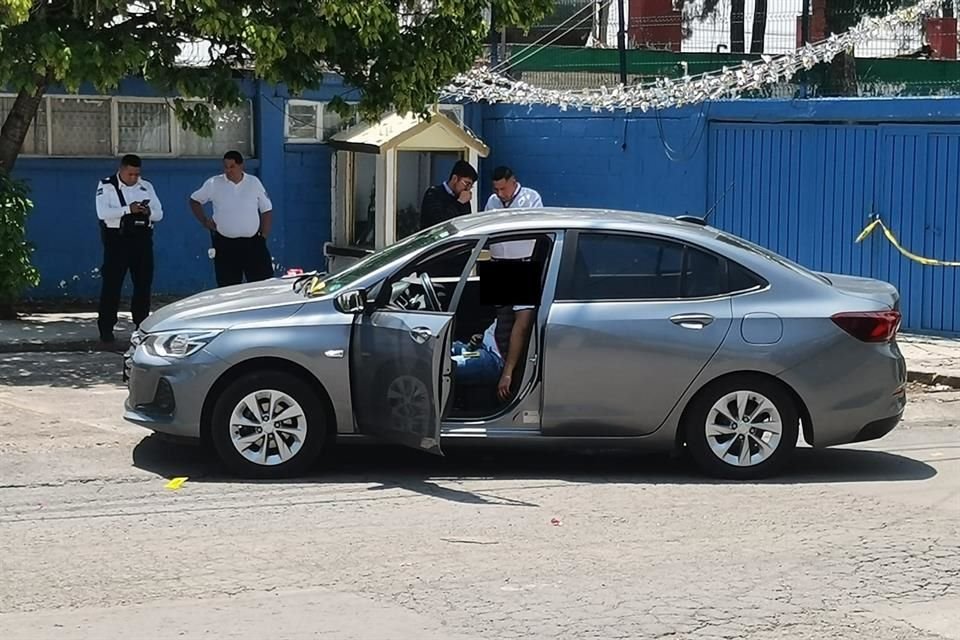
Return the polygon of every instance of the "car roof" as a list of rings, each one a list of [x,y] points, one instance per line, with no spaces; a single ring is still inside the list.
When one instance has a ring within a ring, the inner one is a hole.
[[[701,234],[705,237],[716,237],[718,230],[705,225],[681,220],[664,215],[607,209],[545,207],[539,208],[509,209],[489,211],[455,218],[450,221],[460,233],[480,234],[550,228],[590,229],[614,231],[640,231],[679,232],[685,234]]]

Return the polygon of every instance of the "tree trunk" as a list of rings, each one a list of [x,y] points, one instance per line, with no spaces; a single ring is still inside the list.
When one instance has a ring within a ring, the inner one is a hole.
[[[0,172],[9,174],[12,170],[20,152],[29,129],[37,113],[41,101],[47,87],[47,82],[38,82],[33,91],[24,90],[20,91],[0,131]]]
[[[844,51],[837,55],[831,62],[828,70],[830,90],[831,95],[850,97],[858,95],[858,80],[856,64],[856,59],[852,51],[848,52]]]
[[[731,53],[745,53],[745,29],[744,25],[745,13],[745,0],[732,0],[730,13],[731,23]]]
[[[751,39],[751,46],[750,53],[755,54],[759,54],[763,53],[767,19],[767,14],[768,0],[755,0]]]

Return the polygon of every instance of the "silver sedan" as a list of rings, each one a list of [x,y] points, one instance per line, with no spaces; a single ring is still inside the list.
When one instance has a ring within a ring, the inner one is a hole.
[[[366,257],[343,272],[276,279],[204,292],[162,308],[145,321],[125,357],[124,372],[130,383],[124,418],[158,432],[206,440],[230,471],[255,478],[303,473],[335,441],[363,435],[439,454],[447,445],[491,440],[513,444],[582,444],[687,451],[705,473],[739,479],[757,478],[781,471],[802,437],[810,446],[823,447],[880,438],[896,426],[905,408],[906,367],[896,341],[900,320],[898,291],[886,282],[814,272],[696,219],[596,210],[545,209],[478,214],[435,226]],[[501,307],[533,295],[534,317],[508,397],[465,384],[452,350],[484,330]],[[525,261],[491,261],[491,247],[522,246],[529,250]]]

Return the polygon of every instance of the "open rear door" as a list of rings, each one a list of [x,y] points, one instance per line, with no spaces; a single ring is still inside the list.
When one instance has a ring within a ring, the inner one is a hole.
[[[370,314],[360,314],[354,326],[351,344],[351,386],[355,418],[360,432],[383,440],[442,455],[439,442],[442,418],[452,389],[451,333],[453,314],[439,312],[378,310]]]

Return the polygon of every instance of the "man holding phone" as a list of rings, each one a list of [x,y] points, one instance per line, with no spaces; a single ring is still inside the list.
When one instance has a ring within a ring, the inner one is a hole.
[[[129,269],[133,286],[131,309],[134,324],[138,327],[149,314],[153,271],[153,225],[163,217],[162,207],[151,183],[141,178],[142,161],[137,155],[124,155],[117,173],[101,180],[98,185],[96,196],[96,211],[99,219],[104,255],[101,273],[102,282],[98,316],[98,325],[101,342],[108,346],[115,341],[114,332],[123,282]]]

